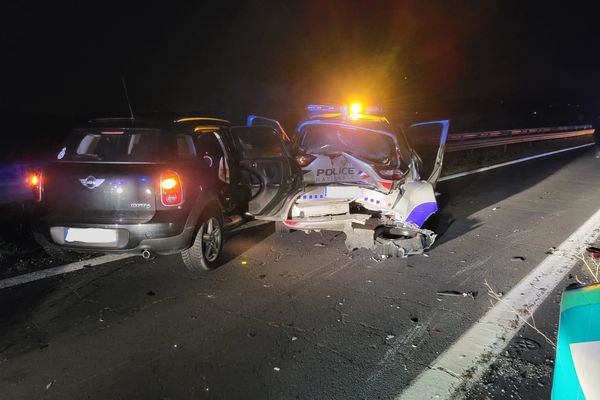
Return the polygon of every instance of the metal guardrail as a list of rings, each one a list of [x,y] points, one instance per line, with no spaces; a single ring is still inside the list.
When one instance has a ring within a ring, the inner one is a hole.
[[[569,138],[592,135],[595,132],[591,125],[578,125],[574,126],[550,127],[506,130],[463,133],[454,133],[448,135],[446,147],[446,152],[453,152],[465,150],[477,149],[504,145],[554,139]]]

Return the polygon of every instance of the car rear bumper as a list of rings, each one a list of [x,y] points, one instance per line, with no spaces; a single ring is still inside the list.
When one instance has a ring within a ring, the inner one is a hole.
[[[167,222],[156,223],[112,225],[100,224],[78,224],[74,223],[51,225],[42,225],[34,226],[33,233],[35,240],[43,247],[54,247],[79,252],[94,252],[128,254],[139,254],[144,250],[163,255],[176,253],[189,247],[194,233],[194,226],[186,227],[182,224]],[[67,228],[100,229],[107,229],[116,231],[116,238],[114,242],[69,241],[65,240],[65,233]]]

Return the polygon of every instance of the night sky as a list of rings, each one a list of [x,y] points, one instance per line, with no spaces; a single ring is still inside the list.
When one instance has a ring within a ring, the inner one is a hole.
[[[136,4],[102,2],[26,1],[2,1],[0,19],[3,73],[1,106],[4,116],[16,113],[40,114],[113,115],[127,113],[120,77],[126,76],[135,113],[204,112],[232,117],[251,111],[276,115],[292,112],[311,102],[342,102],[357,98],[389,109],[444,113],[473,112],[505,107],[536,109],[594,104],[600,92],[599,56],[600,14],[589,3],[569,2],[561,6],[544,1],[351,1],[333,0],[230,2],[140,2]]]

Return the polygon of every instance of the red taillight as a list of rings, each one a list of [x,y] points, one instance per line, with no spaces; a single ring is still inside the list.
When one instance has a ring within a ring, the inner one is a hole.
[[[172,171],[167,171],[161,175],[160,180],[160,184],[161,200],[162,204],[166,206],[176,206],[182,204],[183,200],[183,190],[180,178],[176,172]]]
[[[39,202],[42,200],[42,195],[43,187],[42,183],[43,179],[41,171],[36,173],[32,173],[27,176],[27,184],[32,188],[33,200]]]
[[[315,156],[307,154],[296,155],[296,160],[299,166],[301,167],[305,167],[317,158]]]

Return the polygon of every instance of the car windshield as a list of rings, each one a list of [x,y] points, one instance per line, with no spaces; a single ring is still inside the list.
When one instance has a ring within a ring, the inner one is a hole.
[[[143,130],[138,129],[132,132],[116,129],[90,130],[82,129],[74,132],[69,139],[64,153],[61,158],[68,161],[81,160],[116,162],[147,162],[193,158],[196,154],[192,136],[183,134],[179,135],[171,135],[165,134],[158,130],[147,129]]]
[[[396,144],[393,138],[387,135],[369,130],[358,128],[324,124],[322,125],[310,125],[305,127],[300,134],[300,146],[305,153],[312,154],[332,154],[346,152],[351,154],[359,158],[378,163],[387,164],[396,159],[395,152]]]

